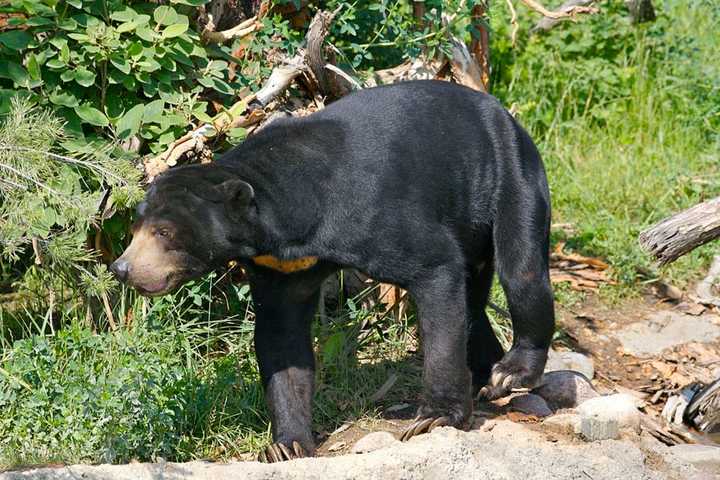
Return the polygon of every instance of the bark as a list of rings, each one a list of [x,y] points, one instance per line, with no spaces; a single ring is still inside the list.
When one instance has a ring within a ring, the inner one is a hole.
[[[656,18],[655,10],[651,0],[626,0],[626,4],[629,10],[632,23],[636,24],[654,21]]]
[[[545,16],[539,20],[536,25],[532,28],[531,33],[546,32],[550,30],[560,23],[570,18],[571,17],[557,18]],[[560,11],[568,11],[573,9],[573,7],[589,7],[596,0],[568,0],[561,5],[557,10]]]
[[[720,197],[704,202],[684,211],[676,214],[658,223],[641,233],[639,239],[641,246],[655,257],[661,265],[669,263],[699,246],[720,237]]]
[[[489,34],[486,23],[484,18],[489,7],[489,0],[487,0],[474,6],[471,11],[472,24],[474,28],[473,37],[469,51],[473,56],[478,68],[476,69],[472,67],[464,69],[464,73],[473,77],[477,75],[482,87],[478,88],[472,87],[478,90],[488,93],[490,77],[490,63]],[[458,51],[454,44],[453,51],[453,58],[456,59],[458,54],[463,55],[464,52]],[[474,77],[471,81],[475,82]]]

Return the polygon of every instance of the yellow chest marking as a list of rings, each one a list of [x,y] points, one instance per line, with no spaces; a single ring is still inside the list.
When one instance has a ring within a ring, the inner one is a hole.
[[[258,265],[272,269],[284,273],[291,273],[309,269],[319,262],[317,257],[303,257],[291,260],[282,260],[270,255],[261,255],[252,258],[253,262]]]

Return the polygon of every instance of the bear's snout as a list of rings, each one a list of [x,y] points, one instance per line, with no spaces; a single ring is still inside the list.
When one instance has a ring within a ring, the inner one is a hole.
[[[128,262],[121,258],[111,264],[109,268],[112,273],[116,276],[116,278],[122,282],[126,282],[130,270]]]

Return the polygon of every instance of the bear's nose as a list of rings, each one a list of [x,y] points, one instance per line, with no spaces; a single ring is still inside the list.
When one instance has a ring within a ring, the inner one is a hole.
[[[111,271],[119,280],[124,282],[127,278],[129,271],[129,263],[125,260],[119,259],[111,264],[110,269]]]

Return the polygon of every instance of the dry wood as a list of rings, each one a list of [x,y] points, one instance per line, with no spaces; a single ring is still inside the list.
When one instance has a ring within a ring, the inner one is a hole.
[[[335,64],[334,53],[330,50],[325,50],[323,46],[325,38],[329,32],[329,28],[339,9],[333,12],[319,11],[312,20],[306,35],[307,49],[305,57],[305,62],[314,76],[321,93],[331,101],[341,97],[352,91],[353,87],[347,80],[344,75],[339,75],[336,71],[326,68],[327,64]]]
[[[640,234],[639,239],[641,246],[655,257],[661,265],[669,263],[696,248],[720,236],[720,197],[704,202],[684,211],[676,214],[654,225]]]
[[[248,106],[253,102],[265,107],[286,90],[299,75],[308,71],[308,54],[312,51],[314,66],[325,74],[326,88],[333,88],[334,94],[341,91],[338,85],[350,85],[345,78],[334,71],[326,68],[328,64],[321,53],[324,37],[328,32],[329,23],[336,14],[319,11],[313,21],[315,28],[311,27],[307,34],[308,52],[301,50],[293,58],[284,61],[274,69],[262,88],[254,94],[249,95],[214,117],[211,123],[202,124],[174,142],[161,154],[144,161],[145,177],[149,183],[159,174],[178,163],[180,159],[192,152],[202,156],[206,149],[207,140],[232,128],[255,126],[267,117],[266,113],[263,109],[248,110]]]
[[[480,91],[487,92],[489,87],[490,73],[490,60],[489,33],[484,18],[488,5],[489,0],[486,0],[475,5],[471,11],[471,21],[474,28],[477,32],[473,37],[469,50],[474,58],[479,74],[479,79],[482,85],[482,88],[471,87]],[[475,83],[477,75],[473,66],[470,73],[471,79],[467,79]],[[456,49],[453,45],[453,59],[456,58]],[[465,84],[467,83],[459,82]]]
[[[563,21],[568,20],[568,17],[556,18],[545,16],[539,20],[536,25],[532,28],[531,33],[540,32],[540,31],[547,32]],[[588,7],[592,5],[595,0],[568,0],[561,5],[558,9],[558,11],[566,11],[574,7]],[[512,0],[506,0],[509,2]]]
[[[225,43],[235,39],[244,37],[258,30],[261,25],[257,17],[253,17],[242,22],[236,26],[230,29],[222,31],[214,31],[215,26],[213,20],[212,15],[208,15],[208,22],[201,34],[201,37],[204,43]]]
[[[573,19],[579,14],[591,14],[598,13],[599,9],[591,6],[573,5],[553,11],[547,9],[540,3],[534,0],[520,0],[531,9],[541,14],[545,17],[553,19]]]

